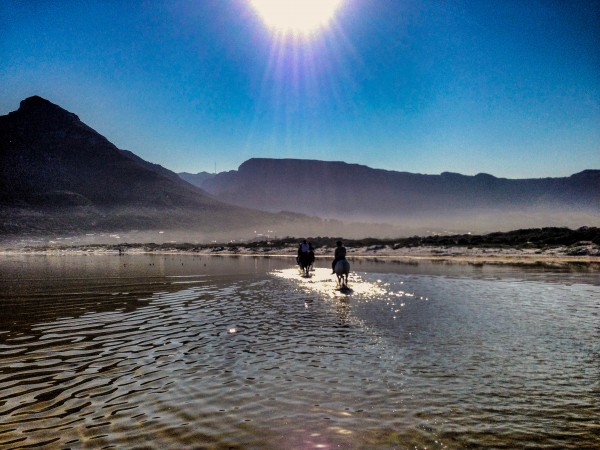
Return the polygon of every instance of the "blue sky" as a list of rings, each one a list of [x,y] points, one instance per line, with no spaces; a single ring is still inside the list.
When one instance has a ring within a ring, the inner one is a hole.
[[[434,174],[448,171],[470,174],[484,172],[512,179],[569,175],[587,168],[600,169],[600,26],[600,1],[503,0],[451,1],[345,0],[328,27],[307,39],[280,35],[268,28],[246,0],[130,1],[1,1],[0,8],[0,115],[17,109],[21,99],[38,94],[76,114],[117,146],[175,171],[230,171],[250,157],[265,157],[339,160],[392,170]]]

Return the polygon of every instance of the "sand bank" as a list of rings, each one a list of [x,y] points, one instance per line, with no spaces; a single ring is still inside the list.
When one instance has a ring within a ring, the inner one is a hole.
[[[395,248],[383,245],[375,246],[347,246],[348,259],[363,258],[404,262],[435,261],[452,263],[477,264],[542,265],[552,267],[557,267],[573,265],[586,266],[594,270],[600,270],[600,249],[594,245],[573,247],[561,246],[543,249],[485,248],[423,246]],[[295,258],[297,250],[296,246],[229,244],[217,245],[173,244],[126,244],[116,245],[34,246],[0,250],[0,255],[31,254],[46,255],[91,254],[174,254],[260,256],[286,257]],[[317,259],[331,259],[334,251],[334,247],[319,247],[315,252]]]

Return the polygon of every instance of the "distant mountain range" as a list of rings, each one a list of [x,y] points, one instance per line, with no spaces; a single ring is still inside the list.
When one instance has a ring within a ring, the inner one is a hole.
[[[146,161],[129,151],[119,149],[73,114],[40,97],[34,96],[22,101],[19,109],[0,118],[0,236],[15,236],[98,231],[153,230],[159,229],[181,230],[186,240],[192,233],[246,236],[263,229],[280,236],[394,236],[449,229],[453,231],[497,231],[520,227],[600,225],[600,170],[589,170],[564,178],[510,180],[483,174],[468,176],[450,173],[427,175],[381,170],[348,163],[287,159],[249,159],[238,170],[220,173],[177,174],[159,165]]]
[[[180,174],[180,176],[223,201],[266,211],[291,210],[295,212],[345,220],[373,221],[398,223],[413,221],[427,221],[431,227],[437,222],[449,225],[460,218],[463,228],[471,221],[471,228],[477,228],[477,220],[484,216],[499,226],[506,219],[519,217],[523,220],[533,222],[528,226],[538,226],[551,215],[554,222],[560,222],[562,215],[565,221],[600,217],[600,170],[587,170],[565,178],[511,179],[499,178],[486,174],[468,176],[446,172],[439,175],[426,175],[377,169],[355,164],[292,159],[271,159],[253,158],[243,163],[238,170],[213,174]]]
[[[79,120],[77,116],[42,98],[35,96],[22,101],[19,109],[0,118],[0,233],[55,232],[165,228],[207,231],[225,231],[262,225],[271,227],[290,218],[223,203],[197,187],[185,182],[174,173],[160,166],[143,160],[131,152],[119,149],[102,136]]]

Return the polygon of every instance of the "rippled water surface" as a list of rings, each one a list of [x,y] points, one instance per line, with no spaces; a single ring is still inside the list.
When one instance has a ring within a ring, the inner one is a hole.
[[[273,258],[156,255],[94,256],[4,256],[0,261],[0,446],[7,448],[39,447],[56,448],[238,448],[242,449],[325,448],[600,448],[600,353],[599,334],[600,287],[597,274],[500,267],[429,264],[410,265],[353,260],[349,292],[336,291],[325,260],[319,261],[311,279],[301,278],[289,259]]]

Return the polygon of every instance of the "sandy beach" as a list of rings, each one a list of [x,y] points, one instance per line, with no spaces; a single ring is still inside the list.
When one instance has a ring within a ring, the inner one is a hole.
[[[592,270],[600,270],[600,248],[596,245],[588,243],[577,246],[559,246],[542,249],[493,248],[424,246],[395,248],[388,245],[360,246],[346,245],[349,259],[372,259],[404,262],[435,261],[447,263],[468,264],[542,265],[550,267],[563,267],[570,266],[587,267]],[[46,245],[1,249],[0,255],[31,254],[45,254],[49,255],[72,254],[186,254],[234,256],[274,256],[295,258],[297,250],[296,244],[281,245],[223,244],[208,245],[188,244],[155,244],[151,243],[125,244],[61,245]],[[324,246],[315,249],[315,256],[319,260],[332,258],[334,247]]]

